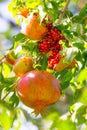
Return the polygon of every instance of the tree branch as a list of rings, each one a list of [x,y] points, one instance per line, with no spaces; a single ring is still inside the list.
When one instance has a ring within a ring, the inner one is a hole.
[[[60,15],[58,22],[58,25],[60,23],[63,18],[64,15],[70,2],[70,0],[67,0],[66,4],[61,14]]]
[[[6,55],[4,55],[0,60],[0,62],[1,64],[6,57]]]

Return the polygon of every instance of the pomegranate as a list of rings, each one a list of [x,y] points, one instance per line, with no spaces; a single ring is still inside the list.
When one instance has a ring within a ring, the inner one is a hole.
[[[6,57],[6,62],[12,65],[14,65],[16,60],[13,55],[14,52],[13,51],[9,51],[6,56],[5,59]]]
[[[20,79],[18,82],[17,92],[20,98],[24,104],[34,109],[36,115],[40,113],[41,115],[43,111],[43,110],[50,105],[56,102],[57,102],[61,95],[61,92],[59,83],[57,79],[50,73],[46,71],[42,70],[33,70],[29,72],[22,77]]]
[[[39,22],[38,17],[38,13],[34,13],[31,15],[30,16],[27,23],[23,23],[22,26],[22,30],[21,31],[24,35],[28,36],[31,40],[38,40],[42,39],[42,37],[46,34],[47,30],[46,26],[44,26],[46,25],[42,23],[42,24]]]
[[[64,58],[61,58],[59,62],[55,67],[54,70],[58,72],[65,69],[66,67],[70,67],[72,69],[74,66],[75,68],[76,60],[75,59],[71,60],[73,61],[68,63],[64,62]]]
[[[33,68],[33,62],[32,58],[31,58],[28,56],[24,56],[20,58],[16,60],[16,61],[13,67],[13,70],[16,75],[16,76],[20,76],[21,77],[22,76],[29,71],[31,71]]]

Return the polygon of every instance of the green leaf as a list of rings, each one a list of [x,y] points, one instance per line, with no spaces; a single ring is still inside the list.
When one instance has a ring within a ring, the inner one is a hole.
[[[16,107],[19,103],[19,100],[15,93],[12,93],[14,94],[10,97],[9,102],[12,107]]]
[[[80,93],[79,98],[78,96],[78,101],[83,103],[83,104],[87,105],[87,87],[85,87]]]
[[[60,82],[60,85],[63,91],[65,89],[68,87],[69,87],[69,81],[64,81],[66,82]]]
[[[6,91],[9,91],[11,89],[13,89],[11,88],[15,85],[13,84],[16,83],[17,79],[17,77],[12,77],[8,78],[4,78],[4,79],[3,83],[4,81],[3,88],[5,88]]]
[[[84,42],[82,41],[80,42],[74,43],[73,45],[79,49],[83,51],[84,49]]]
[[[75,57],[78,53],[78,48],[74,47],[71,47],[67,49],[66,53],[65,62],[71,62]]]
[[[87,67],[82,70],[81,71],[78,76],[76,80],[77,82],[81,83],[85,80],[87,80]]]
[[[76,103],[70,107],[70,108],[72,115],[71,117],[72,121],[77,121],[78,125],[80,125],[85,122],[86,122],[86,115],[85,117],[86,111],[86,107],[87,109],[86,105],[82,104],[84,103],[78,102]]]
[[[8,109],[1,105],[0,106],[0,124],[4,129],[5,130],[9,130],[11,127],[13,123],[13,117]]]
[[[59,116],[58,112],[54,112],[50,114],[46,117],[46,120],[54,120],[59,118]]]
[[[18,35],[13,36],[14,41],[16,42],[21,41],[19,42],[24,42],[27,38],[24,34],[20,33],[16,34]]]
[[[28,51],[28,53],[31,53],[29,54],[33,56],[34,54],[34,58],[37,52],[40,53],[38,52],[37,43],[34,41],[30,41],[28,42],[27,43],[22,45],[22,49],[25,51],[23,52]]]
[[[64,120],[58,119],[60,120],[55,120],[52,125],[50,130],[53,130],[55,128],[59,130],[66,130],[64,129],[69,130],[76,130],[76,124],[74,123],[69,119]]]
[[[46,70],[47,66],[47,58],[44,54],[40,62],[41,66],[42,69],[45,70]]]
[[[85,49],[82,56],[85,60],[86,62],[87,58],[87,50]]]
[[[85,4],[85,5],[81,10],[79,14],[79,18],[83,18],[86,14],[87,16],[87,4]]]
[[[58,5],[56,1],[51,1],[51,3],[54,9],[57,10],[58,10]]]
[[[0,73],[0,81],[3,81],[4,79],[3,75],[4,74]]]
[[[66,81],[70,81],[72,77],[72,72],[70,71],[68,72],[64,75],[64,83]]]
[[[61,71],[60,75],[61,74],[59,77],[59,79],[62,90],[67,89],[65,88],[69,87],[70,82],[73,76],[73,75],[72,71],[69,71],[68,68],[66,68],[62,71]]]

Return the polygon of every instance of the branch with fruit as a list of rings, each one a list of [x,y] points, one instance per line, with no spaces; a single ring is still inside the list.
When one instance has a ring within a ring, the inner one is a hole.
[[[2,62],[3,58],[5,58],[5,62],[7,62],[12,65],[12,69],[16,77],[20,78],[19,79],[17,83],[16,91],[19,97],[25,105],[26,105],[34,109],[36,115],[41,114],[43,114],[45,108],[58,101],[62,93],[61,90],[60,84],[58,80],[54,75],[54,73],[59,72],[67,68],[71,69],[75,67],[76,63],[75,57],[74,59],[73,57],[70,61],[66,62],[65,59],[67,54],[62,51],[64,51],[64,47],[63,42],[67,41],[65,36],[64,35],[58,27],[54,25],[54,23],[49,19],[48,14],[41,20],[40,16],[38,11],[29,11],[27,7],[23,6],[20,8],[20,12],[17,13],[17,15],[22,15],[20,16],[24,17],[22,22],[21,25],[21,30],[20,32],[25,36],[27,40],[23,41],[26,42],[29,38],[28,45],[27,43],[23,44],[23,46],[20,44],[22,47],[27,45],[27,47],[36,48],[34,51],[34,49],[30,50],[28,54],[26,52],[21,55],[16,59],[14,58],[12,54],[14,50],[9,52],[6,56],[1,59],[0,62]],[[66,4],[64,8],[63,13],[61,13],[58,21],[58,25],[60,23],[64,15],[70,0],[67,0]],[[46,61],[45,59],[46,64],[45,67],[42,67],[44,63],[43,61],[45,56]],[[68,48],[73,48],[71,47],[67,46],[65,47]],[[9,92],[4,98],[8,96]],[[33,43],[33,42],[35,42],[35,47]],[[40,69],[38,69],[38,66],[40,66]]]

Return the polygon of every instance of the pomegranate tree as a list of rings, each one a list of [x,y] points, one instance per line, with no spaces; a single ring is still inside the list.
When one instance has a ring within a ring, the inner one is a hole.
[[[46,71],[42,70],[41,71],[39,70],[33,70],[31,71],[26,74],[21,78],[20,79],[18,82],[17,92],[20,98],[24,104],[34,109],[36,114],[42,113],[45,108],[54,103],[57,102],[61,95],[61,92],[59,83],[57,79],[50,73]]]
[[[78,7],[79,1],[83,0],[24,0],[10,0],[8,7],[8,10],[12,12],[12,19],[13,17],[15,22],[8,19],[9,25],[12,29],[0,30],[3,34],[0,34],[0,103],[0,128],[4,130],[17,129],[17,128],[21,129],[20,120],[15,118],[16,115],[20,118],[22,115],[33,124],[37,126],[37,130],[38,129],[66,130],[64,129],[70,130],[83,129],[87,129],[87,122],[86,124],[87,116],[87,93],[84,91],[87,86],[87,24],[87,4],[84,4],[84,7],[80,10]],[[39,114],[42,116],[36,117],[31,115],[33,113],[29,113],[29,108],[31,108],[33,112],[36,116]],[[15,119],[19,121],[15,127],[14,123]],[[21,108],[16,109],[19,104]],[[7,123],[3,120],[7,119]],[[20,104],[20,100],[23,103],[23,104]],[[45,115],[45,110],[48,112]],[[71,8],[72,5],[76,5],[74,6]],[[2,13],[4,12],[4,7]],[[23,107],[24,103],[25,107]],[[0,0],[5,1],[7,0]],[[20,111],[20,113],[17,112]]]

